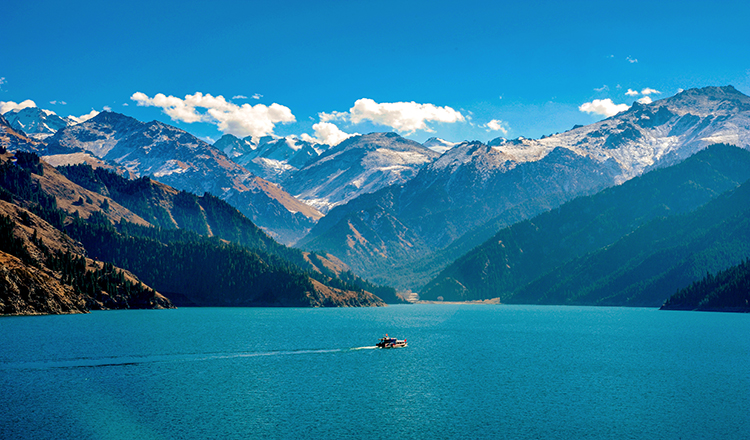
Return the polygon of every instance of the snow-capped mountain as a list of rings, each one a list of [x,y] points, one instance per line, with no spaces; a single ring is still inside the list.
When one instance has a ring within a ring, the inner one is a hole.
[[[646,104],[635,103],[627,110],[597,123],[582,127],[578,127],[564,133],[539,139],[524,139],[496,142],[496,148],[519,162],[537,161],[556,148],[562,147],[602,162],[613,159],[623,170],[616,180],[620,183],[641,174],[645,171],[657,167],[669,165],[684,159],[713,143],[728,143],[746,148],[750,141],[750,98],[730,86],[686,90],[672,97]]]
[[[442,154],[454,147],[457,143],[450,142],[436,137],[432,137],[423,143],[423,146],[432,150],[438,153]]]
[[[291,243],[304,234],[320,216],[318,212],[295,199],[278,186],[254,175],[211,145],[180,129],[155,121],[145,123],[118,113],[103,112],[93,118],[80,124],[62,129],[48,140],[47,155],[55,155],[86,151],[95,156],[123,167],[136,176],[147,176],[181,190],[201,195],[205,192],[209,192],[225,200],[236,207],[256,223],[286,243]]]
[[[390,185],[401,184],[413,178],[422,167],[440,155],[416,142],[405,139],[395,133],[372,133],[352,137],[329,149],[319,156],[308,161],[305,166],[282,181],[283,187],[298,198],[325,213],[331,209],[363,194],[374,192]]]
[[[608,186],[619,184],[648,170],[677,163],[713,143],[722,142],[750,148],[750,98],[728,86],[683,91],[675,96],[648,104],[635,104],[628,110],[600,122],[541,139],[493,140],[489,146],[478,142],[467,142],[454,146],[437,159],[425,165],[414,178],[402,185],[388,187],[376,193],[360,197],[333,209],[315,227],[302,243],[312,248],[326,250],[336,255],[363,275],[374,280],[411,288],[393,277],[398,268],[454,243],[457,239],[490,221],[495,226],[481,233],[488,236],[472,237],[480,243],[499,228],[555,207],[577,196],[594,193]]]
[[[3,115],[14,129],[23,131],[30,137],[41,140],[51,136],[60,129],[74,125],[78,122],[68,117],[61,117],[49,110],[42,109],[37,107],[29,107],[19,110],[11,110]]]
[[[328,145],[315,145],[292,136],[279,138],[270,136],[263,137],[256,141],[251,137],[240,139],[232,135],[224,135],[214,145],[233,160],[260,177],[276,183],[281,182],[299,169],[310,160],[319,156],[320,152],[328,148]]]
[[[40,141],[29,137],[22,131],[13,128],[7,120],[0,114],[0,147],[10,151],[19,150],[17,149],[30,152],[41,152],[44,148],[44,144]]]

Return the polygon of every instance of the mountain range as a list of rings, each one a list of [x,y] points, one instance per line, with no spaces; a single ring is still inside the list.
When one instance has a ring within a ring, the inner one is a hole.
[[[455,146],[421,169],[413,179],[402,185],[388,187],[376,193],[362,196],[330,211],[299,244],[333,253],[366,277],[404,289],[419,289],[433,276],[462,253],[449,253],[452,249],[463,252],[489,238],[500,228],[534,216],[579,196],[593,194],[607,187],[620,184],[647,171],[677,163],[715,142],[725,142],[746,147],[750,138],[750,98],[729,86],[687,90],[672,97],[647,104],[635,103],[630,109],[597,123],[539,139],[496,140],[488,143],[466,142]]]
[[[0,123],[0,145],[10,150],[36,152],[90,192],[110,199],[149,225],[190,231],[205,236],[227,236],[226,240],[245,243],[283,259],[287,248],[274,240],[315,251],[306,260],[337,258],[361,277],[405,291],[419,292],[424,299],[477,299],[499,296],[508,302],[642,304],[635,296],[620,295],[608,302],[595,295],[584,294],[592,289],[554,272],[573,263],[584,272],[597,266],[584,257],[592,252],[615,261],[605,250],[664,216],[687,216],[744,182],[744,174],[726,166],[730,157],[741,164],[746,159],[732,145],[747,149],[750,142],[750,98],[728,86],[686,90],[671,97],[648,103],[637,102],[623,112],[596,123],[537,139],[517,138],[453,143],[433,137],[421,145],[390,132],[355,135],[336,145],[317,144],[294,136],[241,139],[227,134],[211,145],[180,129],[155,121],[145,123],[121,114],[104,112],[84,122],[64,119],[47,110],[29,108],[8,114]],[[511,238],[497,239],[496,235],[528,230],[528,222],[554,225],[540,233],[549,240],[545,246],[528,243],[517,247],[525,251],[511,256],[501,246]],[[229,203],[246,219],[221,232],[207,218],[218,202]],[[579,225],[598,225],[601,235],[583,240],[589,245],[565,247],[576,241],[550,219],[561,211],[580,239],[586,235]],[[537,283],[545,276],[548,283],[579,291],[577,298]],[[522,290],[532,285],[548,293],[539,297]],[[557,246],[553,256],[531,252]],[[710,271],[734,261],[728,257]],[[595,282],[610,283],[606,277]],[[622,196],[630,191],[638,196]]]
[[[221,151],[188,133],[157,121],[144,123],[120,114],[109,112],[102,112],[93,118],[82,123],[61,129],[48,139],[44,155],[46,160],[54,161],[56,156],[77,153],[81,156],[91,155],[124,168],[137,177],[148,176],[178,189],[202,195],[207,192],[229,202],[254,221],[284,242],[293,241],[311,227],[321,215],[318,211],[299,201],[278,186],[254,175],[240,165],[232,161]]]
[[[387,297],[389,290],[372,285],[348,272],[339,261],[323,255],[309,254],[277,243],[237,210],[214,196],[199,197],[144,178],[129,180],[109,171],[81,165],[60,168],[64,175],[39,159],[36,154],[18,151],[13,155],[0,150],[0,235],[4,238],[0,247],[0,314],[72,313],[94,309],[171,307],[175,304],[183,306],[271,305],[294,306],[342,306],[383,305],[382,300],[365,289],[373,290]],[[118,200],[139,212],[142,216],[121,205]],[[157,227],[143,217],[165,226]],[[64,176],[86,184],[81,186]]]

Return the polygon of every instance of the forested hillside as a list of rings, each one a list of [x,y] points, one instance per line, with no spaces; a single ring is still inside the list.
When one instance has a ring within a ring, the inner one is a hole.
[[[150,304],[143,295],[162,298],[166,307],[170,303],[150,288],[163,292],[180,305],[358,306],[384,304],[365,288],[395,295],[392,289],[379,288],[348,273],[341,275],[327,268],[330,262],[307,257],[302,252],[277,244],[234,209],[210,196],[198,197],[167,188],[177,209],[166,212],[186,229],[168,229],[151,226],[133,214],[142,224],[133,223],[124,219],[124,207],[100,193],[116,193],[123,202],[139,207],[147,214],[149,205],[127,197],[153,187],[147,179],[131,182],[105,172],[99,174],[110,184],[99,186],[97,194],[88,192],[68,180],[31,153],[17,152],[14,157],[4,153],[0,175],[0,193],[8,209],[27,209],[39,219],[28,224],[43,223],[77,245],[78,254],[54,253],[41,242],[34,247],[48,272],[47,277],[70,287],[63,291],[78,307],[43,308],[21,297],[25,288],[5,288],[2,302],[16,306],[3,308],[3,314],[32,313],[61,313],[99,308],[129,308]],[[5,216],[3,222],[4,251],[19,260],[23,270],[36,264],[25,255],[30,244],[9,237],[17,237],[20,220]],[[46,192],[51,187],[56,193],[82,194],[68,206],[69,211],[59,208],[56,196]],[[127,269],[152,287],[144,287],[120,276],[122,272],[119,268]],[[212,226],[225,237],[256,245],[252,249],[210,233]],[[43,297],[37,303],[44,303],[44,289],[37,287],[35,295]],[[92,169],[78,168],[78,174],[89,173]],[[6,277],[6,286],[14,285],[14,281]],[[83,254],[99,261],[84,259]],[[10,295],[12,289],[22,293]],[[90,178],[92,186],[98,182]],[[314,259],[323,270],[313,264]],[[201,230],[202,235],[190,229]]]
[[[750,259],[745,259],[742,263],[715,274],[707,273],[703,279],[694,282],[686,288],[680,290],[669,298],[660,309],[665,310],[685,310],[718,311],[750,312]]]
[[[605,248],[654,219],[689,212],[750,178],[750,152],[728,145],[714,145],[677,165],[654,171],[590,197],[582,197],[551,211],[502,230],[489,240],[452,264],[426,286],[419,296],[424,299],[466,300],[498,297],[510,302],[555,303],[566,302],[557,296],[553,298],[525,290],[525,286],[546,273],[562,267],[568,262]],[[570,295],[579,290],[592,274],[580,273],[566,285]],[[596,299],[592,297],[587,302],[595,303]]]

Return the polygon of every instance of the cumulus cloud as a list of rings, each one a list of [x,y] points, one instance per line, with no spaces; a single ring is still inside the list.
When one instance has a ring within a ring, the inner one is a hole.
[[[637,91],[633,90],[629,88],[627,92],[625,94],[629,96],[636,96],[640,93]]]
[[[10,111],[16,110],[20,110],[31,107],[36,107],[35,101],[30,100],[25,100],[20,103],[18,103],[11,101],[4,102],[0,100],[0,114],[4,114]]]
[[[294,122],[296,119],[289,108],[275,103],[269,106],[258,104],[254,106],[249,104],[237,105],[229,102],[221,95],[215,97],[209,94],[196,93],[192,95],[186,95],[184,99],[165,95],[160,93],[151,98],[140,92],[136,92],[130,97],[141,106],[149,106],[160,107],[174,121],[190,123],[197,122],[206,122],[216,125],[221,132],[241,137],[251,136],[258,137],[272,134],[276,124]],[[205,112],[199,112],[198,109],[205,109]]]
[[[421,104],[413,102],[378,103],[371,99],[363,98],[356,101],[354,105],[349,111],[349,119],[356,124],[368,119],[375,123],[391,127],[395,130],[407,134],[412,134],[418,130],[434,132],[426,123],[431,121],[449,123],[453,123],[465,120],[464,115],[448,106],[440,107],[430,104]]]
[[[657,90],[650,88],[644,88],[641,92],[642,95],[659,94],[661,94],[661,92]]]
[[[313,125],[313,129],[315,132],[315,138],[306,133],[301,135],[301,139],[312,143],[316,143],[325,144],[333,146],[337,145],[350,137],[359,135],[359,133],[346,133],[339,129],[335,124],[328,122],[320,122]]]
[[[253,99],[258,100],[262,98],[263,96],[264,95],[260,94],[257,93],[252,96]]]
[[[632,64],[633,63],[638,63],[638,59],[637,58],[633,58],[629,56],[626,58],[628,62]]]
[[[613,116],[620,112],[627,110],[630,107],[626,104],[614,104],[611,99],[607,98],[602,100],[596,99],[591,102],[583,103],[578,109],[583,112],[599,114],[608,117]]]
[[[317,114],[322,122],[327,122],[337,120],[341,120],[343,121],[348,119],[349,113],[343,112],[334,111],[330,113],[321,112]]]
[[[637,100],[638,103],[643,104],[648,104],[652,103],[652,99],[648,96],[645,96]]]
[[[485,127],[491,131],[499,131],[504,134],[502,135],[506,135],[508,134],[508,130],[507,123],[503,121],[495,119],[492,120],[483,126]]]

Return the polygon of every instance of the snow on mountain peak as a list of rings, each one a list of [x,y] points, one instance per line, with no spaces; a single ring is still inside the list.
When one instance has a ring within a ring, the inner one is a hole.
[[[444,153],[458,144],[459,143],[450,142],[440,138],[432,137],[423,143],[423,146],[441,154]]]

